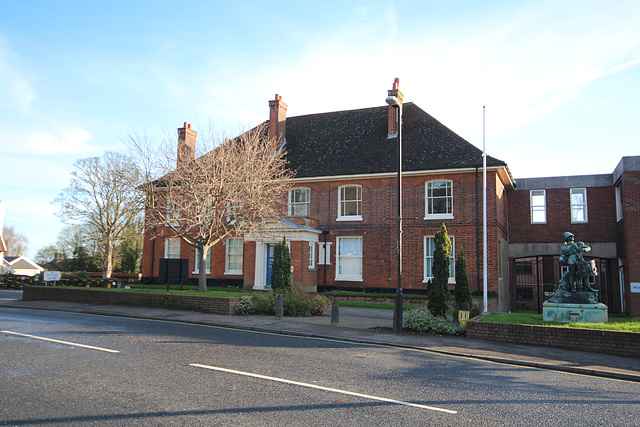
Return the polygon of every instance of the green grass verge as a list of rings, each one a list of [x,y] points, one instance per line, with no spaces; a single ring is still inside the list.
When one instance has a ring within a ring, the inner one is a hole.
[[[566,323],[543,321],[543,315],[541,314],[526,312],[520,313],[492,313],[483,317],[482,321],[488,322],[548,326],[581,328],[586,329],[609,330],[628,332],[640,332],[640,318],[627,318],[609,317],[609,323]]]
[[[247,293],[240,291],[230,290],[226,288],[210,288],[205,292],[199,292],[196,287],[188,289],[187,287],[183,290],[172,288],[171,287],[168,293],[166,287],[162,288],[139,287],[141,288],[131,287],[130,289],[120,288],[102,288],[68,287],[66,288],[84,289],[97,290],[110,292],[146,293],[180,295],[215,297],[239,297],[247,295],[255,295],[252,293]]]
[[[340,301],[339,304],[342,307],[358,307],[369,308],[390,309],[395,309],[395,304],[391,303],[362,302],[354,301]],[[412,310],[418,308],[417,306],[409,305],[403,305],[403,310]]]

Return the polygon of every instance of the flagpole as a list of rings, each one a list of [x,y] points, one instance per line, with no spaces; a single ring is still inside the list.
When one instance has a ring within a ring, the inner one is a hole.
[[[483,106],[483,195],[483,237],[484,241],[483,250],[483,288],[484,312],[488,312],[488,274],[487,270],[488,266],[487,255],[487,176],[486,161],[487,157],[486,153],[485,134],[485,106]]]

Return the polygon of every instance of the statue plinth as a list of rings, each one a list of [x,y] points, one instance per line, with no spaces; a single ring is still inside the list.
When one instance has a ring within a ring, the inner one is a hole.
[[[603,303],[591,304],[555,303],[547,301],[543,303],[543,321],[553,321],[565,323],[608,323],[608,307]]]

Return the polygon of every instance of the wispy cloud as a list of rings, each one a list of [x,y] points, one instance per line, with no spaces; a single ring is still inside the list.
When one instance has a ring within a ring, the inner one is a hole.
[[[6,131],[0,136],[0,150],[6,154],[19,154],[32,157],[46,155],[65,155],[82,156],[102,153],[101,152],[105,150],[101,147],[90,144],[92,137],[89,132],[83,129],[43,124],[39,126],[44,130],[39,130],[31,131],[27,129],[13,128]]]
[[[22,72],[22,68],[19,58],[9,47],[5,39],[0,36],[0,104],[4,103],[8,106],[17,106],[23,112],[27,110],[33,100],[35,99],[36,95],[29,80]]]
[[[102,151],[102,148],[93,146],[88,143],[91,139],[91,134],[83,129],[72,128],[68,128],[63,130],[58,134],[45,131],[27,135],[24,139],[23,143],[19,147],[15,147],[15,149],[28,152],[32,154],[74,154],[81,155],[95,153]]]

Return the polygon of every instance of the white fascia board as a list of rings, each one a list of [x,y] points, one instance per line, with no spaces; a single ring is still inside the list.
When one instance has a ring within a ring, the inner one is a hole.
[[[342,175],[295,178],[291,179],[291,182],[298,183],[310,182],[327,181],[356,180],[369,179],[390,178],[397,177],[397,171],[393,172],[366,174]],[[477,168],[458,168],[456,169],[426,170],[416,171],[403,171],[402,176],[423,176],[447,174],[455,174],[475,172]],[[497,171],[504,168],[503,166],[497,167],[487,167],[487,171]],[[480,166],[478,169],[482,169]]]

